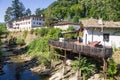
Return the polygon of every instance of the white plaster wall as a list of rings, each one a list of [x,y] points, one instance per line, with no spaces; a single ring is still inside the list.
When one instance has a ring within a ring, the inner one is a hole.
[[[21,30],[22,31],[26,30],[30,31],[32,28],[36,28],[42,26],[44,24],[44,20],[39,18],[38,21],[36,18],[34,21],[32,16],[30,19],[27,19],[19,21],[14,21],[13,23],[13,27],[17,32],[18,31]],[[20,29],[15,29],[16,28],[18,27]],[[40,24],[36,24],[37,23],[42,23]],[[35,24],[33,24],[34,22]],[[17,25],[16,26],[16,24],[17,24]]]
[[[78,25],[61,25],[57,26],[54,26],[54,28],[59,28],[63,30],[67,30],[70,26],[73,26],[75,30],[77,30],[81,27]]]
[[[31,22],[32,28],[43,26],[44,22],[44,20],[39,18],[37,19],[39,20],[35,19],[32,18]],[[37,23],[38,23],[38,24],[37,25]],[[40,23],[40,24],[39,25],[39,23]]]
[[[58,28],[63,30],[67,30],[69,26],[70,25],[61,25],[57,26],[54,26],[54,28]]]
[[[87,45],[88,43],[88,42],[92,42],[92,40],[95,41],[101,41],[101,43],[102,45],[116,47],[116,48],[120,47],[120,33],[119,32],[115,33],[117,31],[114,29],[107,29],[103,31],[105,32],[102,32],[98,30],[94,30],[93,33],[93,40],[92,37],[92,30],[88,29],[90,30],[85,29],[84,31],[83,40],[84,45],[86,42],[85,38],[86,40],[85,36],[86,38],[86,33],[87,35]],[[109,41],[108,42],[104,42],[103,39],[103,33],[109,33],[110,34],[109,37]]]

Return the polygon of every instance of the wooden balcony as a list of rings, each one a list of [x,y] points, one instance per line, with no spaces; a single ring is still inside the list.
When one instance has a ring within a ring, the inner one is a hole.
[[[106,58],[106,59],[110,57],[111,57],[111,56],[113,52],[112,48],[110,47],[100,47],[102,48],[98,47],[93,47],[88,45],[84,45],[79,43],[78,44],[73,41],[65,41],[61,42],[53,40],[49,40],[48,43],[49,41],[49,45],[54,47],[57,48],[64,50],[70,51],[74,53],[81,53],[81,55],[90,56],[91,57],[102,58]]]

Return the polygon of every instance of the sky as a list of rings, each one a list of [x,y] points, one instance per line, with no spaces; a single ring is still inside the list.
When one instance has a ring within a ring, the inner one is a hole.
[[[18,0],[23,3],[26,9],[29,8],[30,8],[30,9],[32,12],[33,14],[35,12],[36,8],[40,8],[41,9],[46,8],[52,3],[57,0]],[[6,9],[11,6],[13,0],[0,0],[0,22],[4,22],[4,17]]]

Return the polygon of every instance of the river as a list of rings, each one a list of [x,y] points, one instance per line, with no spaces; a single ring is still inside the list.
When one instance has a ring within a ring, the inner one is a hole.
[[[38,74],[32,72],[28,69],[25,68],[21,69],[23,68],[18,69],[20,68],[18,67],[21,61],[22,60],[17,60],[17,55],[13,54],[12,53],[12,52],[7,51],[7,48],[5,48],[5,45],[1,45],[4,47],[2,47],[2,51],[5,53],[3,63],[4,64],[2,68],[3,73],[1,74],[0,75],[0,80],[42,80]]]

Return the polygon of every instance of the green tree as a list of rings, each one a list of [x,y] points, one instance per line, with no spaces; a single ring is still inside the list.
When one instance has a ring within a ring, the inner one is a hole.
[[[35,14],[38,15],[39,15],[40,10],[41,12],[40,8],[38,8],[35,10]]]
[[[74,16],[73,19],[74,24],[75,23],[79,23],[79,17],[78,16]]]
[[[43,11],[45,10],[43,9],[38,8],[35,10],[35,14],[38,15],[44,15]]]
[[[18,0],[13,0],[12,3],[11,7],[8,7],[6,11],[6,13],[4,17],[4,20],[7,22],[12,20],[17,19],[24,16],[25,12],[25,8],[23,4],[23,3]]]
[[[53,2],[50,6],[43,11],[43,12],[45,15],[45,17],[48,13],[46,12],[50,10],[51,12],[51,14],[53,18],[64,19],[70,18],[72,19],[75,17],[73,16],[78,16],[80,18],[88,18],[92,17],[98,19],[99,17],[105,19],[103,20],[107,20],[120,21],[120,1],[118,0],[58,0],[54,2]]]
[[[12,20],[12,7],[8,7],[6,11],[4,12],[6,13],[4,17],[4,21],[6,22]]]
[[[49,10],[45,12],[47,13],[45,17],[46,17],[45,20],[45,25],[48,27],[53,27],[54,21],[52,13],[53,12],[49,9]]]
[[[31,10],[28,8],[25,13],[25,16],[30,16],[31,14]]]
[[[12,5],[13,11],[12,11],[14,19],[18,19],[18,18],[23,16],[24,14],[25,9],[24,5],[20,2],[18,1],[20,0],[13,0],[12,3]]]

